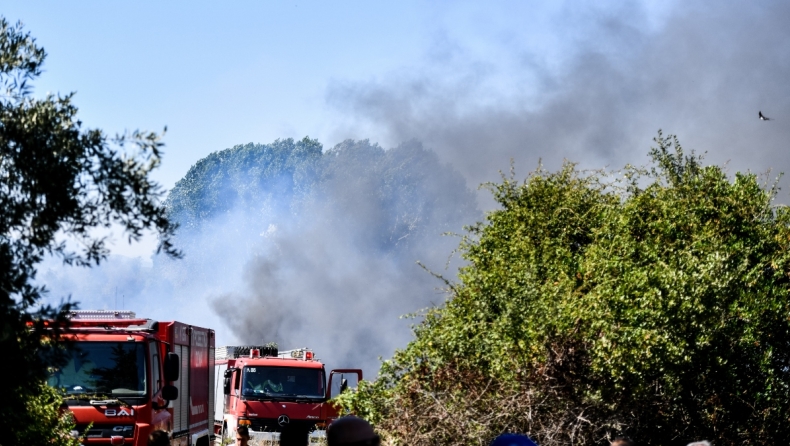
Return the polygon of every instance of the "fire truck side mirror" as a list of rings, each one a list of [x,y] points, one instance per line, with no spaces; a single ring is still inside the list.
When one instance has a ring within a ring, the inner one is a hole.
[[[238,368],[232,367],[225,370],[223,374],[224,379],[223,382],[223,389],[224,395],[230,395],[231,391],[231,379],[234,371],[240,370]]]
[[[165,358],[164,369],[165,381],[175,381],[179,379],[180,363],[179,356],[175,353],[169,352]]]
[[[169,401],[176,400],[178,397],[178,390],[175,386],[169,385],[165,385],[162,389],[162,390],[161,394],[163,399]]]
[[[341,379],[340,389],[340,393],[342,393],[346,391],[348,387],[348,380],[344,378]]]

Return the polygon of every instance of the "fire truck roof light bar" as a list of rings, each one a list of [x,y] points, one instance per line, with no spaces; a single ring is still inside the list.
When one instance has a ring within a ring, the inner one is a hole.
[[[91,326],[87,327],[79,326],[69,326],[67,329],[68,332],[77,333],[93,333],[116,334],[134,334],[152,333],[157,330],[152,329],[140,328],[143,326],[116,327],[108,326]]]
[[[281,358],[289,358],[305,360],[318,360],[315,357],[313,352],[308,348],[300,348],[298,349],[288,350],[279,352],[278,356]]]
[[[136,315],[133,311],[123,310],[77,310],[69,312],[69,318],[73,320],[115,320],[122,319],[127,320],[136,319]]]
[[[269,345],[270,346],[228,346],[220,347],[215,350],[215,357],[217,360],[228,359],[234,359],[242,357],[250,357],[253,350],[258,350],[259,357],[278,357],[278,352],[277,347]]]

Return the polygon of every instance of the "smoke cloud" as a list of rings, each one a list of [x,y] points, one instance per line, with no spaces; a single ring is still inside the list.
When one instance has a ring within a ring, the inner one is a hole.
[[[344,125],[338,128],[336,137],[356,137],[360,133],[377,136],[382,143],[416,138],[436,151],[441,159],[454,165],[472,185],[497,179],[498,172],[513,158],[521,176],[536,167],[540,158],[548,168],[556,168],[566,158],[586,168],[620,167],[628,163],[645,164],[647,152],[658,130],[677,135],[685,148],[707,153],[708,163],[729,163],[732,170],[790,171],[790,82],[790,26],[790,4],[781,1],[751,2],[724,1],[716,4],[694,1],[674,3],[668,10],[648,11],[649,2],[631,2],[615,10],[611,5],[586,6],[568,2],[547,19],[554,27],[550,35],[536,41],[530,26],[541,25],[526,9],[517,16],[525,25],[495,47],[505,45],[508,51],[492,60],[484,50],[450,32],[440,35],[422,67],[386,74],[375,80],[361,82],[335,81],[327,93],[328,102],[345,117]],[[467,19],[487,24],[488,12],[484,7],[469,13]],[[763,122],[758,119],[759,110],[776,121]],[[547,45],[555,48],[555,54],[546,54]]]

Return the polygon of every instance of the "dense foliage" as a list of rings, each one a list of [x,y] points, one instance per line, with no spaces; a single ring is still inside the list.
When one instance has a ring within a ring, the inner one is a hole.
[[[774,204],[775,189],[761,184],[756,175],[736,173],[731,179],[720,166],[703,166],[699,157],[685,155],[675,139],[658,136],[649,170],[627,167],[619,173],[580,172],[570,163],[557,172],[537,171],[521,184],[508,177],[490,187],[502,209],[489,213],[485,222],[472,227],[459,248],[470,264],[462,270],[445,305],[428,311],[422,323],[415,327],[415,339],[382,366],[379,378],[339,402],[374,422],[390,442],[415,445],[484,444],[504,430],[527,432],[543,446],[566,444],[608,444],[604,439],[624,434],[645,445],[686,444],[689,440],[706,438],[718,445],[780,444],[790,437],[790,232],[788,208]]]
[[[161,145],[158,134],[137,132],[110,140],[99,130],[82,129],[71,95],[37,99],[32,97],[29,83],[40,75],[45,53],[20,25],[12,26],[4,19],[0,19],[0,134],[0,302],[0,357],[13,368],[4,376],[0,392],[0,430],[3,434],[2,444],[51,445],[73,443],[69,435],[69,420],[59,412],[61,397],[43,384],[48,367],[58,360],[58,348],[44,342],[42,319],[62,319],[72,303],[66,303],[59,308],[38,305],[45,288],[34,284],[37,266],[47,254],[60,258],[67,264],[85,266],[98,263],[108,255],[103,237],[97,236],[95,229],[119,225],[131,241],[139,238],[145,230],[153,229],[161,234],[161,248],[170,255],[177,255],[170,240],[174,228],[166,218],[164,208],[159,204],[160,190],[148,177],[149,172],[158,165]],[[134,153],[123,150],[127,143],[139,149]]]
[[[169,215],[180,222],[181,232],[193,230],[215,217],[241,206],[244,214],[259,215],[259,210],[274,202],[280,206],[287,206],[293,196],[308,186],[311,180],[307,178],[315,163],[322,156],[322,146],[318,141],[307,138],[297,142],[292,139],[278,140],[270,144],[246,144],[213,153],[198,161],[176,185],[168,196],[167,203]]]

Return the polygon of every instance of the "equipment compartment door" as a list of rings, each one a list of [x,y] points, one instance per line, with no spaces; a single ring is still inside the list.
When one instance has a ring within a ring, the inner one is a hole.
[[[213,408],[209,409],[209,394],[212,386],[209,382],[210,376],[209,369],[210,365],[213,373],[213,361],[209,362],[209,338],[207,330],[192,326],[191,335],[190,368],[189,405],[189,424],[190,434],[202,436],[203,432],[209,428],[209,418],[213,416]]]

